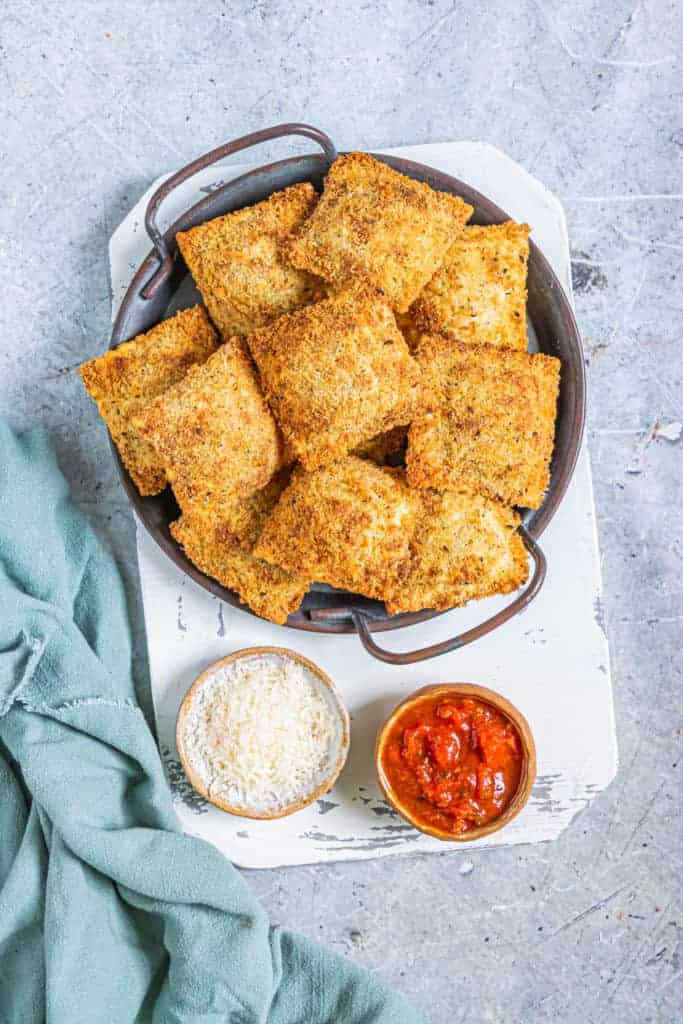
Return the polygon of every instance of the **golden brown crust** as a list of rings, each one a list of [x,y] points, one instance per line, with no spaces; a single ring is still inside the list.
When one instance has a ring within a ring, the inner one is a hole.
[[[367,154],[355,152],[338,158],[328,172],[322,197],[312,215],[296,235],[285,244],[283,251],[295,267],[308,270],[342,288],[358,279],[370,282],[383,291],[392,307],[400,311],[407,309],[443,261],[446,252],[473,212],[471,207],[458,197],[433,190],[429,186],[402,175]]]
[[[424,335],[419,343],[418,356],[433,403],[433,410],[417,417],[411,424],[406,462],[408,481],[417,488],[466,489],[498,498],[506,504],[534,508],[540,505],[549,482],[549,470],[554,442],[556,407],[559,385],[560,361],[552,356],[503,349],[495,346],[474,346],[433,335]]]
[[[246,497],[233,497],[222,501],[217,508],[215,502],[205,495],[192,496],[176,485],[174,493],[183,514],[183,518],[206,537],[213,536],[217,542],[236,544],[246,551],[251,552],[277,500],[289,481],[292,469],[288,465],[276,474],[266,486]]]
[[[237,497],[245,497],[266,485],[283,463],[284,454],[282,437],[262,395],[249,355],[240,339],[234,337],[221,346],[203,365],[192,368],[183,380],[158,398],[133,420],[135,428],[153,444],[166,469],[168,478],[180,500],[200,502],[218,522],[222,505]]]
[[[462,342],[493,345],[521,350],[527,349],[526,322],[526,282],[530,226],[509,221],[499,225],[466,227],[450,249],[443,264],[426,286],[410,310],[417,332],[440,333]]]
[[[266,200],[206,222],[186,232],[179,232],[176,237],[182,255],[201,293],[213,321],[226,341],[233,335],[245,335],[283,314],[315,300],[321,283],[309,273],[294,268],[281,257],[281,247],[292,231],[300,227],[317,204],[317,195],[311,183],[300,183],[275,193]]]
[[[256,614],[277,624],[284,624],[289,614],[297,610],[308,588],[308,583],[304,580],[291,575],[283,570],[258,560],[230,540],[222,540],[194,526],[189,517],[183,516],[170,526],[171,534],[183,548],[188,558],[204,573],[218,580],[221,585],[235,592]]]
[[[257,364],[264,392],[290,448],[306,468],[311,470],[334,461],[379,433],[409,422],[420,406],[420,372],[405,343],[389,307],[375,291],[361,288],[344,292],[282,318],[249,336],[248,343]]]
[[[132,425],[132,417],[139,412],[153,399],[183,378],[191,365],[205,361],[217,347],[218,339],[202,307],[197,306],[180,312],[147,331],[79,367],[79,372],[88,393],[94,399],[116,445],[124,465],[142,495],[153,495],[163,490],[167,482],[163,465],[152,445],[142,438]]]
[[[518,515],[498,502],[476,494],[450,491],[441,493],[429,490],[422,492],[423,505],[411,546],[411,568],[387,603],[387,610],[392,614],[430,609],[443,610],[465,604],[470,600],[515,591],[528,577],[528,562],[523,542],[517,531],[520,520]]]
[[[254,551],[254,556],[304,577],[381,600],[394,591],[409,565],[409,546],[419,507],[419,498],[407,487],[402,471],[381,468],[368,461],[349,455],[330,466],[308,473],[298,466],[265,526]]]

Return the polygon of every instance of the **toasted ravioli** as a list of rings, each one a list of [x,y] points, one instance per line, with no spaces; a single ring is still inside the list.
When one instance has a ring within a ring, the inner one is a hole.
[[[283,464],[284,456],[282,437],[262,395],[250,357],[240,339],[234,338],[225,343],[201,366],[193,367],[182,381],[164,393],[133,419],[134,427],[153,444],[166,470],[167,475],[181,503],[198,502],[219,522],[221,506],[235,498],[245,497],[265,486]]]
[[[454,243],[442,265],[420,294],[410,312],[419,331],[442,334],[460,341],[523,350],[527,348],[526,324],[527,270],[530,226],[510,221],[499,225],[466,227]]]
[[[418,417],[411,423],[406,461],[408,482],[416,488],[465,489],[499,498],[506,504],[534,508],[540,505],[549,481],[549,469],[553,448],[560,365],[559,359],[543,354],[533,354],[491,346],[474,346],[438,336],[424,335],[419,342],[418,356],[433,403],[432,410]]]
[[[468,600],[515,591],[528,577],[528,563],[524,545],[517,531],[520,520],[518,515],[498,502],[477,494],[449,491],[441,493],[432,490],[422,492],[422,507],[411,545],[411,567],[394,594],[385,603],[390,614],[428,609],[443,610],[465,604]]]
[[[82,365],[79,372],[88,393],[94,399],[116,445],[125,467],[142,495],[153,495],[163,490],[167,482],[163,463],[152,445],[135,430],[131,421],[149,402],[182,379],[191,365],[205,361],[217,348],[218,338],[202,307],[197,306],[178,313],[150,330]]]
[[[334,162],[326,178],[323,194],[311,216],[293,238],[285,243],[284,251],[294,266],[310,271],[341,288],[359,279],[368,281],[382,290],[391,306],[399,311],[406,311],[441,264],[448,250],[474,210],[461,199],[404,176],[365,153],[352,153],[341,157]]]
[[[174,493],[186,521],[190,520],[195,530],[200,530],[204,536],[215,535],[219,540],[240,546],[245,552],[251,552],[269,515],[289,480],[291,469],[288,465],[278,472],[266,486],[245,497],[231,497],[217,505],[211,495],[187,493],[177,484]]]
[[[411,539],[419,507],[419,497],[406,485],[402,471],[382,468],[352,455],[329,466],[310,473],[296,466],[289,485],[283,492],[264,528],[254,550],[254,556],[301,576],[380,600],[396,591],[398,583],[409,567]]]
[[[204,573],[216,579],[223,586],[236,592],[243,603],[247,604],[256,614],[277,624],[284,624],[289,614],[297,610],[308,588],[307,582],[280,569],[257,559],[233,542],[230,537],[222,538],[219,531],[215,533],[205,531],[193,523],[191,519],[184,515],[170,526],[171,534],[183,548],[188,558]]]
[[[302,225],[317,204],[317,195],[311,183],[301,183],[272,194],[267,200],[208,221],[186,232],[179,232],[176,237],[182,255],[201,293],[212,320],[226,340],[233,335],[245,335],[283,314],[308,303],[316,296],[321,283],[309,273],[295,268],[281,257],[281,247],[292,231]]]
[[[399,465],[404,457],[407,440],[408,426],[398,426],[380,434],[356,448],[353,454],[370,460],[381,466],[388,465]]]
[[[290,449],[309,471],[336,460],[379,433],[409,422],[420,406],[420,369],[410,354],[392,312],[381,296],[370,288],[348,290],[284,317],[252,334],[247,341],[259,370],[262,387]]]

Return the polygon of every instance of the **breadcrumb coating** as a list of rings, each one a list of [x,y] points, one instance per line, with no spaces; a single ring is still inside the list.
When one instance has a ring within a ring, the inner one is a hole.
[[[457,197],[436,190],[401,174],[367,154],[356,152],[337,158],[326,177],[323,194],[311,216],[302,227],[284,246],[284,252],[294,266],[311,272],[341,288],[361,279],[370,282],[383,292],[391,306],[401,312],[407,310],[444,260],[447,252],[473,212],[473,208]]]
[[[184,259],[200,291],[213,321],[225,340],[234,335],[246,335],[274,319],[314,300],[322,283],[311,274],[295,268],[282,258],[281,248],[292,232],[302,225],[317,204],[317,194],[311,183],[300,183],[275,193],[264,201],[208,221],[186,232],[178,232],[176,239]]]
[[[309,471],[336,460],[383,431],[409,423],[421,404],[420,369],[410,354],[390,308],[378,293],[365,287],[342,292],[282,318],[249,336],[248,343],[258,368],[264,392],[290,449]]]
[[[215,519],[219,520],[223,504],[237,497],[246,497],[265,486],[284,463],[284,449],[281,435],[264,399],[250,358],[243,343],[236,337],[223,344],[202,366],[193,367],[182,381],[155,400],[133,420],[134,427],[153,444],[165,467],[168,478],[181,502],[200,501]]]
[[[80,367],[79,372],[88,393],[96,401],[100,414],[106,423],[128,473],[143,496],[157,494],[165,488],[167,479],[163,464],[152,445],[134,429],[131,419],[153,399],[181,380],[192,365],[205,361],[216,350],[218,338],[202,307],[196,306],[163,321],[150,330],[87,362]]]
[[[380,600],[393,593],[410,565],[410,543],[420,506],[419,498],[406,484],[402,470],[379,467],[366,460],[350,455],[327,467],[308,473],[296,466],[289,485],[283,492],[264,528],[254,550],[254,556],[304,577]]]
[[[530,226],[509,221],[499,225],[466,227],[450,249],[443,264],[426,286],[410,310],[417,332],[439,333],[463,342],[494,345],[521,350],[527,349],[526,320],[527,270]]]
[[[549,484],[550,464],[554,444],[556,409],[559,386],[560,361],[553,356],[455,342],[442,336],[424,335],[419,342],[418,355],[433,408],[411,423],[406,461],[408,482],[416,488],[464,489],[498,498],[508,505],[537,509]]]
[[[267,520],[281,493],[289,481],[292,469],[288,465],[278,472],[266,486],[246,497],[232,497],[221,502],[218,509],[210,496],[201,494],[194,496],[185,492],[177,484],[174,493],[185,520],[190,521],[194,529],[200,531],[205,536],[213,535],[222,540],[239,545],[245,552],[251,552]]]
[[[255,558],[228,537],[207,533],[197,528],[187,516],[183,515],[180,519],[170,525],[170,531],[175,540],[182,546],[188,558],[205,574],[215,579],[223,586],[237,593],[241,601],[249,606],[259,616],[277,624],[284,624],[288,616],[298,609],[308,588],[308,582]]]
[[[431,490],[422,492],[422,507],[411,544],[411,568],[386,603],[389,614],[427,609],[443,610],[462,605],[471,600],[514,591],[526,581],[528,574],[528,561],[523,542],[517,530],[520,520],[518,515],[498,502],[478,494],[450,491],[440,493]]]

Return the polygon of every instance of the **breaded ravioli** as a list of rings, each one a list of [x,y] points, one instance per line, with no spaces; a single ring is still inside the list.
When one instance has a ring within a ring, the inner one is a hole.
[[[134,419],[134,427],[153,444],[166,470],[167,476],[180,500],[199,502],[219,521],[222,504],[238,497],[245,497],[264,487],[283,464],[284,451],[282,437],[262,394],[253,365],[244,345],[237,337],[223,344],[203,365],[191,369],[183,380],[154,401]]]
[[[410,311],[418,331],[443,334],[458,341],[493,345],[521,350],[527,349],[526,322],[527,270],[530,226],[509,221],[499,225],[466,227],[450,249],[442,265],[423,290]]]
[[[223,501],[217,506],[211,495],[201,494],[193,496],[176,484],[174,493],[185,520],[190,520],[194,528],[207,537],[210,533],[219,534],[221,539],[240,546],[245,552],[251,552],[269,515],[290,478],[291,468],[287,465],[277,473],[266,486],[245,497],[231,497]]]
[[[400,174],[368,154],[356,152],[337,158],[326,177],[323,194],[311,216],[285,246],[284,251],[293,265],[311,272],[341,288],[359,279],[370,282],[383,291],[390,305],[398,311],[406,311],[441,264],[447,252],[473,212],[472,208],[461,199]]]
[[[354,456],[348,456],[327,467],[308,473],[301,467],[295,467],[289,486],[285,489],[266,524],[254,549],[254,556],[303,577],[381,600],[388,594],[393,594],[409,566],[411,540],[419,507],[419,497],[406,485],[402,471],[382,468]]]
[[[309,471],[334,461],[379,433],[409,422],[420,406],[420,372],[416,361],[412,358],[392,312],[380,294],[366,286],[346,291],[283,317],[249,336],[248,343],[258,368],[263,389],[290,449]]]
[[[317,195],[311,183],[300,183],[275,193],[266,200],[206,222],[186,232],[179,232],[176,237],[182,255],[201,293],[213,321],[225,340],[234,335],[245,335],[283,314],[313,301],[322,283],[305,271],[297,269],[281,257],[281,246],[293,230],[300,227],[316,206]]]
[[[187,556],[203,573],[214,578],[223,586],[236,592],[243,603],[247,604],[256,614],[277,624],[283,624],[289,615],[298,609],[308,588],[308,583],[302,579],[257,559],[240,547],[230,536],[222,537],[220,531],[207,532],[194,524],[187,516],[183,515],[179,520],[169,526],[171,534],[183,548]]]
[[[549,482],[549,468],[553,449],[560,363],[554,356],[455,342],[442,336],[424,335],[419,342],[418,355],[432,403],[432,410],[412,420],[406,460],[408,483],[417,488],[464,489],[498,498],[506,504],[537,509]]]
[[[191,365],[205,361],[216,350],[218,338],[202,307],[197,306],[179,312],[150,330],[82,365],[79,372],[88,393],[94,399],[116,445],[125,467],[142,495],[153,495],[163,490],[167,482],[164,466],[153,446],[134,429],[131,418],[154,399],[183,378]]]
[[[470,600],[515,591],[528,577],[528,562],[523,542],[517,531],[520,520],[517,514],[496,501],[480,495],[464,492],[447,491],[441,493],[431,490],[422,492],[422,507],[411,544],[411,568],[386,603],[390,614],[428,609],[443,610],[462,605]]]

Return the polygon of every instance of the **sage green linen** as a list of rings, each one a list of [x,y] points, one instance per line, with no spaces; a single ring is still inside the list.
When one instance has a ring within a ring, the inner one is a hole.
[[[99,1024],[138,1022],[210,1024],[417,1024],[422,1018],[372,975],[295,934],[271,926],[241,875],[210,845],[182,833],[174,812],[155,744],[136,701],[131,673],[130,633],[121,581],[115,566],[71,500],[45,436],[37,431],[19,437],[0,421],[0,1023]]]

